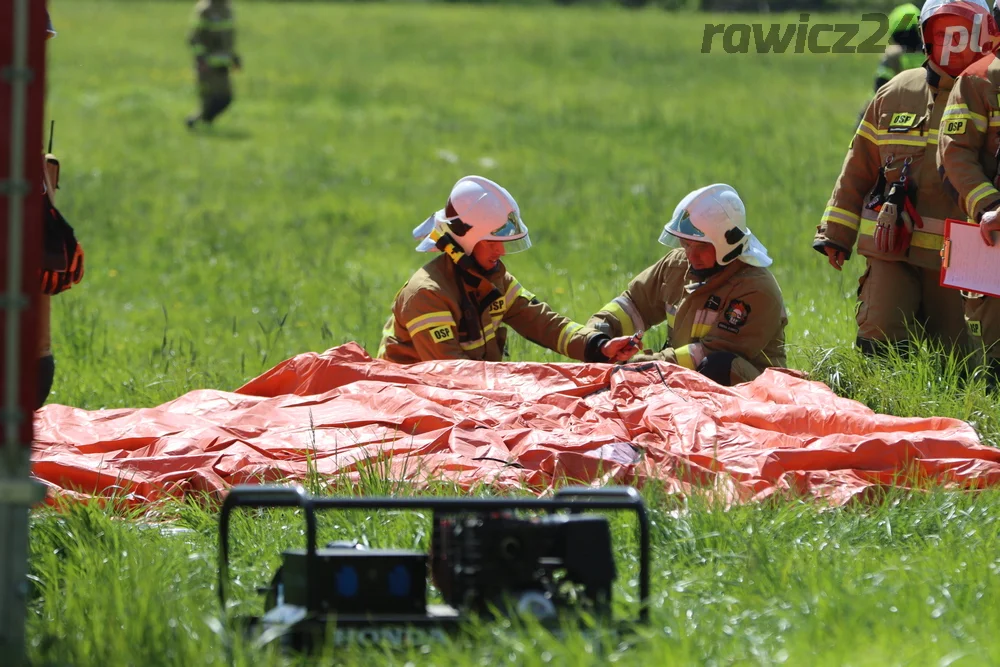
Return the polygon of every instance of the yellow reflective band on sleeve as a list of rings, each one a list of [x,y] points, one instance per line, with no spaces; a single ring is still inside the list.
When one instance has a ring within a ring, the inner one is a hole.
[[[565,356],[569,356],[568,351],[568,345],[572,335],[583,328],[583,325],[574,322],[570,322],[561,331],[557,341],[556,351]]]
[[[711,330],[713,324],[693,324],[691,331],[691,337],[694,339],[700,339],[705,337]]]
[[[983,132],[987,129],[987,118],[983,115],[971,112],[965,104],[948,105],[942,116],[942,123],[949,120],[971,120],[976,129]]]
[[[677,359],[677,363],[682,366],[691,370],[695,370],[697,365],[693,358],[691,349],[692,345],[687,345],[676,349],[675,350],[675,355]]]
[[[195,55],[201,55],[207,52],[207,47],[202,44],[192,44],[192,50]]]
[[[989,127],[996,127],[1000,126],[1000,112],[996,111],[991,111],[990,114],[988,124]]]
[[[515,279],[509,286],[503,298],[505,304],[511,303],[524,292],[524,288]]]
[[[857,129],[856,134],[865,138],[877,145],[878,143],[878,131],[876,127],[867,121],[863,120],[859,125]]]
[[[446,325],[451,326],[455,326],[455,322],[452,314],[448,311],[438,311],[419,316],[406,323],[406,328],[411,336],[425,330]]]
[[[621,336],[629,336],[635,333],[631,318],[625,312],[622,308],[615,300],[604,305],[600,310],[609,314],[617,320],[620,324],[622,332]]]
[[[829,206],[825,210],[820,223],[825,223],[832,222],[847,227],[852,230],[857,230],[860,223],[861,216],[845,209]]]
[[[985,198],[995,195],[1000,195],[1000,193],[990,182],[984,182],[969,192],[965,199],[967,215],[971,217],[974,215],[977,205]]]

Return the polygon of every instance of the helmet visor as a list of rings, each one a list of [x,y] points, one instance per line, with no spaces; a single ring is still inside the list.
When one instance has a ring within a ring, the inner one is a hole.
[[[664,229],[659,238],[659,242],[667,247],[680,247],[680,238],[698,241],[708,242],[703,232],[693,225],[688,211],[685,208],[674,215],[674,217],[665,225]]]
[[[527,228],[516,211],[512,211],[508,216],[506,223],[488,235],[484,240],[503,242],[506,254],[511,254],[525,250],[531,247],[531,242],[529,237]]]

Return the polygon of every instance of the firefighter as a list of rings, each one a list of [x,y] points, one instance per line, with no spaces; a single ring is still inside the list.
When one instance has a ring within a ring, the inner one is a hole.
[[[49,394],[54,381],[55,363],[51,340],[51,297],[67,290],[82,280],[84,268],[83,248],[76,240],[74,231],[55,206],[56,191],[59,186],[60,162],[53,154],[47,153],[44,158],[41,188],[43,199],[42,239],[43,249],[40,274],[38,372],[38,397],[36,408],[43,405]],[[57,35],[47,11],[46,40]]]
[[[668,326],[668,340],[661,352],[646,351],[631,361],[666,361],[697,371],[726,387],[756,378],[768,367],[783,367],[786,362],[784,332],[788,320],[780,288],[767,266],[773,263],[765,248],[747,228],[745,206],[735,189],[726,184],[715,184],[693,191],[681,200],[659,238],[659,243],[676,249],[632,279],[628,289],[593,315],[587,324],[612,336],[630,335],[666,321]]]
[[[910,331],[921,326],[929,337],[953,348],[966,344],[959,292],[939,286],[944,219],[961,214],[951,197],[945,191],[938,175],[936,153],[939,127],[955,77],[968,65],[983,56],[982,48],[995,39],[995,23],[984,0],[927,0],[920,13],[920,31],[927,59],[922,68],[904,71],[878,90],[855,134],[812,244],[835,270],[841,270],[857,242],[857,252],[866,258],[867,266],[859,282],[856,321],[858,327],[856,345],[866,355],[884,354],[889,346],[908,352]],[[967,41],[956,39],[963,29]]]
[[[945,189],[954,195],[960,209],[968,219],[979,224],[983,242],[990,246],[997,244],[1000,227],[1000,180],[998,174],[1000,151],[1000,63],[995,52],[974,63],[958,77],[952,90],[941,123],[937,158]],[[987,365],[989,381],[996,388],[1000,375],[1000,299],[973,292],[961,292],[968,334],[981,361]],[[1000,20],[1000,11],[994,4],[993,16]]]
[[[201,108],[200,112],[186,118],[187,128],[193,128],[200,122],[209,126],[232,102],[233,94],[229,71],[231,67],[241,71],[242,62],[235,50],[235,34],[230,0],[199,0],[195,8],[195,23],[187,41],[193,48]]]
[[[887,45],[875,73],[874,92],[903,70],[921,67],[926,57],[923,51],[921,38],[917,27],[920,10],[915,4],[907,3],[894,8],[888,18],[891,44]]]
[[[505,268],[501,257],[532,246],[517,203],[505,188],[485,178],[473,175],[461,178],[453,188],[446,205],[413,231],[416,238],[423,238],[416,250],[442,253],[419,269],[398,292],[383,333],[378,358],[405,364],[431,360],[458,359],[500,361],[505,357],[507,325],[534,343],[580,361],[595,362],[624,361],[638,350],[628,337],[613,338],[564,318],[522,286]]]

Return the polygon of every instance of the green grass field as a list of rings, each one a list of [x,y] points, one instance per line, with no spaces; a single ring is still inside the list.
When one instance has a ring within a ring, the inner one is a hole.
[[[674,15],[655,10],[438,5],[237,3],[238,38],[246,70],[235,75],[237,102],[212,130],[190,134],[182,122],[195,103],[191,63],[185,44],[191,4],[52,0],[50,10],[60,36],[49,43],[48,117],[56,119],[56,151],[64,165],[60,206],[86,248],[85,281],[54,301],[53,324],[57,374],[51,401],[86,408],[156,405],[199,387],[232,390],[287,357],[356,340],[373,354],[394,293],[426,257],[415,253],[410,230],[443,204],[454,181],[471,172],[494,178],[515,194],[535,245],[506,263],[522,283],[565,314],[583,321],[665,251],[655,240],[679,198],[712,181],[735,185],[747,204],[750,226],[770,250],[789,310],[790,363],[880,411],[902,415],[944,415],[970,420],[987,443],[1000,445],[1000,418],[981,382],[959,382],[952,364],[927,351],[911,362],[867,363],[850,350],[859,259],[837,274],[809,247],[878,61],[873,55],[748,55],[700,52],[705,22],[768,22],[772,17]],[[998,494],[891,494],[882,504],[833,510],[801,503],[722,510],[694,500],[686,507],[646,490],[654,521],[654,622],[626,644],[499,625],[476,627],[453,645],[401,653],[359,649],[344,659],[359,664],[669,664],[979,665],[1000,663],[995,596],[1000,584]],[[138,519],[84,507],[34,513],[31,536],[34,589],[28,623],[29,654],[37,664],[105,665],[284,664],[294,658],[228,641],[217,628],[215,514],[190,503]],[[300,542],[299,519],[280,514],[248,517],[236,522],[237,595],[250,610],[281,549]],[[365,535],[374,546],[427,546],[411,520],[355,517],[323,525],[326,539]],[[515,338],[515,360],[566,360]],[[621,558],[622,595],[631,595],[637,564]],[[617,522],[615,538],[631,540],[627,522]],[[374,478],[361,492],[385,491]],[[170,518],[171,532],[152,525]]]

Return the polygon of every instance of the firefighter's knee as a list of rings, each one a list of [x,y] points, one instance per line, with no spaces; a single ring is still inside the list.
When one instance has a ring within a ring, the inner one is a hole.
[[[713,352],[706,356],[698,365],[696,370],[710,379],[723,386],[731,386],[732,382],[731,373],[734,361],[738,358],[735,354],[728,352]]]
[[[911,349],[910,341],[908,339],[898,340],[880,340],[858,336],[855,342],[855,346],[860,352],[866,356],[877,358],[885,358],[890,356],[890,352],[894,350],[899,356],[905,357],[909,356]]]
[[[38,390],[37,409],[43,406],[49,395],[54,381],[55,366],[54,357],[52,354],[43,356],[38,359]]]

